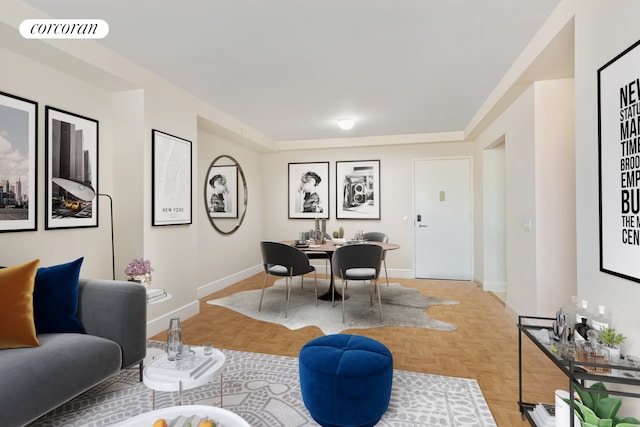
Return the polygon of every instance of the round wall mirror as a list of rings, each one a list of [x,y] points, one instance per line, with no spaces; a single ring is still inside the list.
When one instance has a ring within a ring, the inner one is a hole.
[[[204,188],[204,200],[209,220],[214,228],[222,234],[232,234],[240,227],[246,214],[248,197],[245,175],[240,165],[232,156],[222,155],[213,160],[207,172]]]

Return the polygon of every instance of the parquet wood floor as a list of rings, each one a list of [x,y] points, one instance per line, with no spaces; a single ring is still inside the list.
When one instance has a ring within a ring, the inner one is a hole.
[[[529,425],[520,418],[518,407],[518,336],[517,323],[505,311],[504,305],[498,299],[469,282],[416,279],[392,279],[404,286],[416,288],[425,295],[459,301],[458,305],[434,306],[427,313],[436,319],[456,324],[459,330],[447,332],[416,328],[384,327],[344,332],[368,336],[385,344],[393,353],[395,369],[477,379],[499,427]],[[200,300],[200,314],[183,321],[183,342],[196,345],[209,341],[219,348],[297,357],[300,348],[311,339],[323,335],[317,327],[308,327],[293,332],[282,326],[251,319],[226,308],[206,304],[207,300],[228,295],[239,291],[262,288],[263,274],[258,274]],[[525,386],[524,400],[531,402],[553,402],[555,389],[568,388],[568,380],[526,337],[523,341],[523,378]],[[158,340],[166,340],[166,331],[153,337]],[[340,321],[340,307],[336,305],[336,322]],[[269,278],[268,287],[275,279]],[[372,323],[377,319],[372,313]]]

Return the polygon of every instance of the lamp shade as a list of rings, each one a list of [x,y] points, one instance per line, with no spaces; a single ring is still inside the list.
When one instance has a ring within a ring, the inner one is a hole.
[[[93,188],[89,185],[72,180],[68,179],[53,177],[52,181],[64,189],[78,198],[84,201],[90,201],[94,199],[96,194]]]

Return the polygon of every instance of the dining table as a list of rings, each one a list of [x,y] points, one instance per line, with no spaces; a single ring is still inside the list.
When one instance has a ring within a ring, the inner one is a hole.
[[[329,262],[331,266],[333,253],[340,247],[345,245],[338,245],[329,240],[324,243],[320,243],[304,245],[296,245],[296,241],[287,241],[283,242],[293,246],[303,251],[325,252],[329,257]],[[333,274],[329,271],[330,281],[329,290],[317,298],[326,301],[331,301],[332,298],[338,301],[342,300],[343,296],[335,289],[335,282]],[[356,242],[347,242],[346,245],[357,244],[374,244],[382,247],[384,252],[401,248],[399,244],[385,242],[367,241],[358,241]],[[343,298],[348,299],[346,295]]]

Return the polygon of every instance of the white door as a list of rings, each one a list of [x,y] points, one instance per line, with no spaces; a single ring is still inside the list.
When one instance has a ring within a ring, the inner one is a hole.
[[[426,278],[460,280],[471,280],[471,160],[467,158],[416,160],[414,168],[414,188],[415,214],[414,218],[415,266],[415,277]]]

